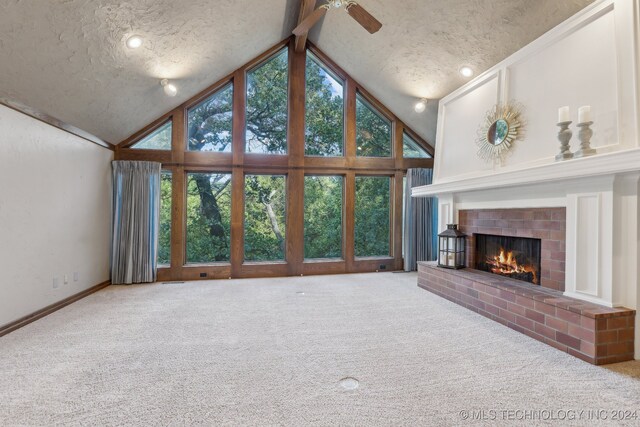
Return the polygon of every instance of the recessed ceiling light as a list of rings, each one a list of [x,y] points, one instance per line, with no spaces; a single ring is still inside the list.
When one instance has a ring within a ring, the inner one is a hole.
[[[170,83],[168,79],[162,79],[160,83],[163,88],[164,91],[167,96],[172,97],[176,96],[177,92],[177,90],[176,86]]]
[[[421,113],[425,111],[427,103],[427,99],[423,98],[424,99],[420,99],[414,106],[414,109],[416,113]]]
[[[139,48],[142,44],[144,40],[139,36],[136,35],[129,37],[126,42],[127,47],[131,49],[135,49]]]
[[[462,66],[459,71],[462,76],[467,77],[471,77],[474,73],[472,69],[468,66]]]

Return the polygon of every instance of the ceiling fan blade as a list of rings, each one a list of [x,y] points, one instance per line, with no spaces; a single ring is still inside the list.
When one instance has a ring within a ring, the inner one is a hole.
[[[305,34],[327,13],[328,9],[322,6],[314,11],[297,26],[293,31],[293,35],[300,36]]]
[[[377,32],[383,26],[380,22],[364,9],[363,7],[356,3],[351,3],[353,4],[348,5],[346,9],[347,13],[370,33],[372,34]]]

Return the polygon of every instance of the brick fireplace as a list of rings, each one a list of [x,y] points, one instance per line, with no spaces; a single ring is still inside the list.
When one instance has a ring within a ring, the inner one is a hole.
[[[467,269],[451,270],[437,267],[434,263],[419,262],[418,286],[540,341],[594,364],[614,363],[634,359],[635,311],[622,307],[607,307],[565,295],[567,209],[563,207],[537,208],[483,209],[458,209],[459,228],[467,235]],[[497,273],[476,270],[476,240],[488,237],[496,237],[498,242],[510,241],[514,238],[527,241],[518,248],[530,246],[537,256],[536,280],[526,280],[526,274],[504,275],[502,270]]]
[[[459,227],[467,236],[467,266],[472,267],[476,266],[475,254],[476,250],[476,234],[522,237],[540,239],[541,243],[540,264],[540,276],[539,285],[545,288],[563,291],[565,290],[565,271],[566,207],[554,207],[552,208],[518,209],[485,209],[459,210]]]
[[[561,292],[488,273],[472,269],[452,270],[438,267],[433,262],[418,262],[418,286],[433,293],[528,336],[588,362],[598,365],[632,360],[634,356],[635,310],[623,308],[610,308],[563,296]]]

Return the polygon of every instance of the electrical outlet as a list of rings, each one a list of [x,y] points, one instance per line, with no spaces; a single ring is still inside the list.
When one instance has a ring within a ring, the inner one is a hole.
[[[79,279],[79,272],[74,272],[73,274],[73,278],[74,282],[77,282]]]
[[[55,277],[53,279],[53,288],[56,289],[59,287],[59,278]]]
[[[68,276],[66,273],[64,276],[64,283],[65,285],[69,283]]]

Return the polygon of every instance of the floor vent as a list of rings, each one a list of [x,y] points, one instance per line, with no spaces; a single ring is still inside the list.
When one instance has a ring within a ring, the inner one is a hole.
[[[339,381],[339,385],[345,390],[350,391],[357,389],[359,386],[359,381],[356,379],[351,377],[347,377],[345,378],[344,378]]]

